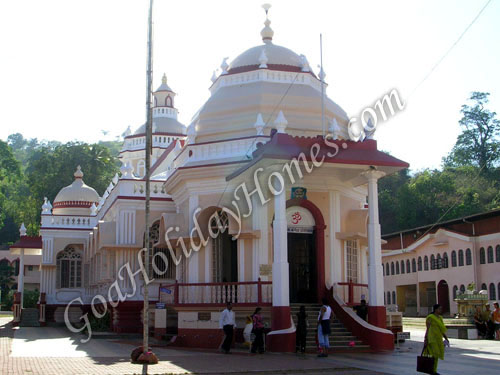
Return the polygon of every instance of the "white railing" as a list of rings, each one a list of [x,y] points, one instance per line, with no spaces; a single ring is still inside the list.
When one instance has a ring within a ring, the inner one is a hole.
[[[308,72],[286,72],[263,69],[253,71],[219,76],[217,80],[210,89],[211,93],[214,94],[219,88],[227,86],[234,86],[246,83],[259,82],[273,82],[301,84],[307,85],[312,87],[318,91],[321,91],[321,81]]]
[[[174,305],[224,305],[228,302],[239,305],[270,305],[272,302],[272,282],[264,282],[259,280],[255,282],[214,283],[179,283],[159,286],[159,300],[164,303]]]
[[[42,215],[41,220],[41,225],[42,229],[47,227],[56,228],[93,228],[97,223],[97,218],[94,216],[63,215],[54,216],[52,215]]]
[[[266,136],[256,136],[254,137],[231,140],[220,142],[193,144],[189,144],[180,154],[174,162],[172,170],[183,166],[187,163],[205,162],[209,160],[237,158],[245,158],[253,153],[257,147],[257,143],[267,143],[270,138]]]

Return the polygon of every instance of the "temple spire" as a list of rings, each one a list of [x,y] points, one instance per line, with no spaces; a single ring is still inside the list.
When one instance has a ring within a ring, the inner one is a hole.
[[[272,40],[274,33],[270,26],[271,22],[268,17],[268,12],[271,6],[272,5],[267,3],[262,5],[262,6],[265,11],[266,15],[266,19],[264,23],[265,27],[261,30],[261,34],[263,42],[267,44],[272,42]]]

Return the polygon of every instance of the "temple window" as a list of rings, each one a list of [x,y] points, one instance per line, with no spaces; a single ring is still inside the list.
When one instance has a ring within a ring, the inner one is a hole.
[[[358,281],[358,244],[356,240],[347,240],[345,244],[346,248],[346,260],[347,280],[357,283]]]
[[[139,177],[143,177],[145,174],[145,162],[144,160],[140,160],[137,165],[137,176]]]
[[[154,247],[159,241],[159,236],[160,222],[156,221],[150,228],[149,249],[149,257],[148,274],[151,279],[175,279],[176,267],[167,248]],[[143,241],[143,246],[146,247],[145,237]]]
[[[66,249],[58,253],[56,265],[57,271],[57,288],[80,288],[82,285],[82,262],[81,253],[71,246],[68,246]]]

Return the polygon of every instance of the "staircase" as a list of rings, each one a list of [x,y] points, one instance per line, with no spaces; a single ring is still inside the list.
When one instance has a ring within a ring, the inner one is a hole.
[[[330,352],[345,351],[366,351],[370,350],[370,347],[354,336],[346,329],[340,321],[336,319],[332,319],[331,324],[331,333],[329,337],[330,343]],[[291,313],[295,324],[297,324],[297,315],[301,305],[304,305],[306,310],[307,318],[309,325],[306,338],[306,352],[315,352],[317,349],[317,321],[321,305],[315,304],[290,304],[291,308]],[[354,342],[356,346],[350,347],[349,342]]]
[[[22,327],[38,327],[40,326],[39,321],[39,313],[37,308],[23,308],[21,314],[21,320],[19,326]]]

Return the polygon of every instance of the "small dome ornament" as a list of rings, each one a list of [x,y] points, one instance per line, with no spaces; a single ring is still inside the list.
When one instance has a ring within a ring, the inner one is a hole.
[[[125,137],[130,136],[132,133],[130,125],[129,125],[125,131],[126,132],[122,133],[122,136]]]
[[[123,163],[120,169],[121,175],[121,179],[127,178],[128,179],[134,178],[133,177],[133,173],[132,175],[134,169],[129,161],[125,163]]]
[[[263,121],[262,114],[260,113],[258,113],[256,121],[254,125],[255,128],[257,132],[257,135],[263,135],[263,129],[265,126],[265,122]]]
[[[112,182],[111,181],[107,188],[107,190],[110,194],[112,190],[113,190],[114,186]]]
[[[23,236],[26,236],[27,231],[25,226],[24,222],[23,222],[20,227],[20,230],[19,230],[21,238]]]
[[[335,117],[334,117],[332,121],[330,122],[329,131],[333,140],[338,140],[340,139],[339,135],[340,136],[341,129]]]
[[[167,80],[166,73],[164,73],[162,77],[162,84],[167,85]]]
[[[96,216],[98,211],[97,207],[94,201],[94,204],[93,202],[90,208],[90,212],[91,216]]]
[[[272,43],[272,39],[274,35],[274,31],[272,30],[270,26],[271,22],[268,17],[268,12],[272,5],[267,3],[262,5],[262,7],[265,11],[266,15],[266,19],[264,23],[265,27],[261,30],[261,34],[263,42],[267,44]]]
[[[119,178],[118,173],[116,173],[112,180],[112,182],[115,186],[118,182]]]
[[[50,215],[52,212],[52,206],[50,202],[47,198],[48,197],[44,197],[44,202],[42,206],[42,214],[46,214]]]
[[[78,164],[77,169],[74,174],[75,179],[82,179],[84,175],[81,169],[81,166],[79,165]]]
[[[302,64],[301,71],[304,72],[309,72],[311,71],[309,63],[306,56],[302,54],[300,55],[301,61],[301,66]]]
[[[265,49],[262,49],[261,56],[260,54],[259,60],[259,64],[260,62],[259,68],[268,68],[267,64],[268,60],[268,58],[266,54]]]
[[[220,67],[222,71],[221,75],[225,75],[229,73],[228,72],[227,70],[229,66],[227,62],[228,58],[229,57],[225,57],[222,62],[220,66]]]
[[[285,133],[285,130],[288,124],[288,122],[285,117],[281,109],[275,121],[274,122],[275,125],[278,133]]]
[[[216,79],[217,81],[216,69],[215,71],[214,69],[213,74],[211,78],[212,83],[215,83]]]

